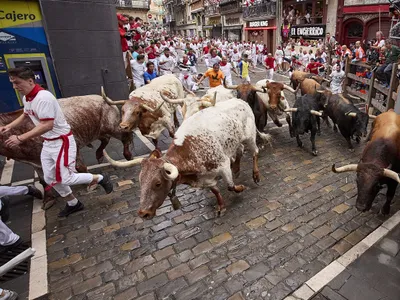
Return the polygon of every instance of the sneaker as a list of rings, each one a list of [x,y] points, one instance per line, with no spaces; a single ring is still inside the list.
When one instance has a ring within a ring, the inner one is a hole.
[[[103,176],[103,178],[98,184],[102,186],[107,194],[113,192],[113,185],[111,181],[110,176],[107,174],[102,174]]]
[[[73,213],[80,211],[84,209],[84,207],[83,203],[78,200],[78,202],[76,205],[72,206],[68,205],[68,203],[66,203],[66,205],[64,209],[60,211],[61,212],[57,215],[60,217],[66,217]]]
[[[0,295],[0,300],[14,300],[18,299],[18,294],[16,292],[9,290],[7,290],[3,289],[3,295]]]
[[[39,199],[43,199],[43,195],[41,191],[34,186],[33,185],[29,185],[28,188],[28,195],[30,195],[34,197],[35,198]]]
[[[9,217],[9,198],[10,197],[6,196],[2,198],[1,197],[2,206],[0,211],[0,215],[1,219],[4,223],[8,221]]]
[[[19,236],[19,239],[15,242],[12,244],[5,246],[0,246],[0,254],[6,252],[15,248],[19,246],[24,242],[22,240]],[[0,300],[2,299],[1,297]]]

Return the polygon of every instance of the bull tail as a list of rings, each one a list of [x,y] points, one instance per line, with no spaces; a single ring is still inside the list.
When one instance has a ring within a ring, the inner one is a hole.
[[[264,143],[265,144],[269,144],[272,149],[272,138],[270,134],[266,134],[261,132],[257,129],[256,128],[257,134],[260,137]]]

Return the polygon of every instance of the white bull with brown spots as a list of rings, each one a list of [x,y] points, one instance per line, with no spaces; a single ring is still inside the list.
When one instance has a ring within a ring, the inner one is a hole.
[[[260,181],[257,159],[259,150],[256,144],[256,135],[259,134],[264,141],[269,141],[271,136],[257,132],[253,113],[249,105],[240,99],[235,98],[228,101],[218,103],[214,106],[200,111],[183,122],[177,131],[172,143],[164,156],[157,150],[153,151],[148,158],[135,160],[127,162],[117,162],[113,160],[105,153],[106,157],[113,166],[122,167],[131,167],[140,163],[142,168],[139,177],[141,189],[139,216],[146,218],[152,218],[169,193],[173,201],[174,191],[177,184],[186,184],[199,188],[210,188],[217,198],[219,212],[225,209],[225,204],[217,185],[217,180],[220,176],[228,184],[228,190],[239,193],[244,190],[244,185],[234,185],[232,172],[240,172],[240,161],[245,144],[253,157],[253,179],[256,184]],[[231,170],[231,157],[235,158]]]

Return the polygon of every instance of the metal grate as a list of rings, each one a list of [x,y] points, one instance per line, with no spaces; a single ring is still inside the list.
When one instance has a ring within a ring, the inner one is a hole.
[[[0,278],[0,282],[5,282],[16,278],[27,273],[29,269],[29,265],[30,259],[27,259],[12,270],[11,270],[2,276]],[[26,242],[13,249],[0,254],[0,265],[3,265],[30,247],[30,242]]]

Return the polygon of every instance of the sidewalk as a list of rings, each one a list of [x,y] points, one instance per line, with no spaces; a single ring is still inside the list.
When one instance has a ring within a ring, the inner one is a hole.
[[[397,225],[388,235],[369,249],[352,263],[341,273],[324,287],[319,293],[312,298],[314,300],[400,300],[400,225]]]

